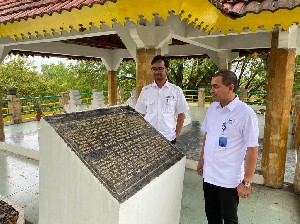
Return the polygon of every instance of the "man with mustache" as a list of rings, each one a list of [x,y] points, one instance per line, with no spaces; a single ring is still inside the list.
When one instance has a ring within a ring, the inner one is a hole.
[[[251,185],[254,174],[258,152],[258,133],[259,133],[257,116],[251,107],[242,102],[235,93],[237,86],[237,76],[231,71],[227,70],[223,70],[216,73],[211,80],[211,96],[214,101],[209,107],[202,125],[202,129],[205,133],[203,139],[203,144],[197,169],[198,174],[203,176],[203,186],[205,202],[205,208],[208,224],[226,224],[238,224],[238,217],[237,213],[239,201],[239,197],[247,198],[251,193]]]

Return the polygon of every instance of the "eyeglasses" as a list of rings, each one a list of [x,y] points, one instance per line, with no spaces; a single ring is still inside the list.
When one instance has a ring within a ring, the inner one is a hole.
[[[157,67],[159,68],[155,67],[152,67],[151,70],[153,73],[157,72],[161,72],[166,68],[164,67]]]

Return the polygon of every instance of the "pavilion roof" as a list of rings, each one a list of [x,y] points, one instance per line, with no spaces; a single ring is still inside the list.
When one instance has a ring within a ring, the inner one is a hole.
[[[19,21],[22,19],[34,18],[38,16],[43,17],[41,16],[48,15],[52,15],[55,13],[60,13],[65,10],[70,12],[73,9],[82,9],[84,6],[91,7],[95,4],[103,5],[105,2],[110,1],[114,2],[117,0],[27,0],[23,1],[17,0],[0,0],[0,9],[1,7],[0,16],[0,22],[3,23]]]
[[[240,0],[208,0],[212,3],[220,10],[225,14],[230,16],[233,18],[241,17],[246,15],[248,13],[253,13],[257,14],[262,12],[263,11],[267,11],[274,12],[281,9],[287,9],[291,10],[297,7],[300,7],[300,1],[294,0]]]
[[[104,23],[110,27],[116,22],[123,24],[128,20],[137,23],[141,18],[151,21],[157,15],[166,20],[171,13],[180,16],[180,20],[185,20],[190,23],[208,33],[212,33],[216,31],[226,34],[232,31],[239,33],[243,32],[245,29],[254,32],[260,29],[264,29],[270,31],[276,27],[280,27],[287,30],[291,25],[300,23],[300,0],[258,0],[254,1],[248,0],[174,0],[170,1],[164,0],[147,0],[143,1],[137,0],[50,0],[0,0],[0,37],[9,36],[13,38],[21,38],[49,34],[60,33],[64,31],[70,32],[73,28],[78,31],[89,29],[93,26],[101,28]]]

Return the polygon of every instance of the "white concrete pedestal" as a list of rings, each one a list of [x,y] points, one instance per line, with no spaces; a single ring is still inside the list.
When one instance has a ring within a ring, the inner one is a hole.
[[[134,194],[122,202],[118,201],[101,182],[101,175],[96,175],[102,171],[98,171],[92,172],[84,162],[71,149],[46,120],[41,121],[42,126],[39,132],[40,148],[40,175],[39,216],[39,224],[59,223],[66,224],[178,224],[180,215],[182,192],[186,158],[183,157],[169,168],[163,171],[159,176],[155,177],[155,172],[152,180]],[[140,184],[138,178],[133,186]],[[164,169],[158,165],[157,170]],[[112,167],[111,172],[116,171]]]

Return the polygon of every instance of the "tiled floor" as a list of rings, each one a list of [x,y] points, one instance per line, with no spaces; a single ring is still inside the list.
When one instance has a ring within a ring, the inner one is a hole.
[[[25,212],[25,218],[34,224],[38,224],[39,172],[39,166],[38,161],[30,159],[7,152],[0,149],[0,195],[7,197],[9,200],[23,208]],[[259,224],[300,224],[300,197],[289,190],[276,190],[261,186],[255,186],[253,195],[248,199],[241,200],[239,211],[241,224],[248,224],[252,223]],[[201,177],[197,175],[195,171],[186,169],[184,184],[180,224],[202,224],[206,222],[202,189],[202,182]],[[38,134],[39,122],[30,122],[19,125],[5,126],[6,139],[4,143],[11,144],[31,150],[38,151]],[[200,126],[199,122],[204,118],[205,111],[195,107],[191,107],[190,114],[194,123],[191,124],[193,130],[199,131]],[[184,130],[182,138],[189,148],[199,148],[201,139],[199,136],[189,133],[189,130]],[[190,158],[197,158],[199,151],[198,150],[186,151]],[[179,140],[178,146],[181,145]],[[263,129],[263,125],[259,126]]]
[[[19,124],[5,126],[5,143],[10,144],[32,150],[37,151],[39,150],[38,139],[38,134],[39,122],[33,121],[29,122],[27,122]]]
[[[0,150],[0,195],[6,197],[13,203],[24,209],[25,218],[33,223],[38,223],[38,209],[39,187],[39,168],[38,161],[26,158],[26,157],[16,155],[12,153]]]

